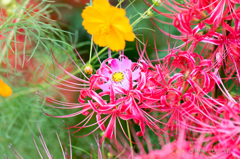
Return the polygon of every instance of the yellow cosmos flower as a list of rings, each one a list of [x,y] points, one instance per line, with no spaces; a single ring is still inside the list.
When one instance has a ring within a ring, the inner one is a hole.
[[[82,13],[83,21],[83,25],[85,29],[86,29],[88,33],[93,35],[93,41],[97,44],[102,47],[108,46],[111,50],[116,51],[123,50],[125,47],[125,40],[130,41],[134,41],[135,37],[134,32],[133,34],[133,29],[130,24],[129,19],[124,15],[126,15],[126,11],[124,9],[118,8],[111,6],[107,0],[93,0],[93,6],[89,6],[85,9],[84,9]]]
[[[4,97],[8,97],[9,96],[12,94],[12,90],[10,86],[9,86],[5,83],[4,82],[1,78],[0,80],[0,95]]]

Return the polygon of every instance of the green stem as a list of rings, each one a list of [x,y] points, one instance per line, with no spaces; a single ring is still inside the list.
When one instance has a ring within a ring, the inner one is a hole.
[[[14,14],[5,21],[7,22],[3,22],[5,23],[0,26],[0,30],[6,25],[14,18],[15,18],[15,13],[16,15],[15,11]]]
[[[94,155],[90,153],[84,149],[83,149],[79,147],[71,145],[73,146],[71,147],[81,151],[85,153],[91,157],[94,157],[92,158],[96,159],[98,158]],[[69,144],[69,146],[70,146],[70,145]]]
[[[98,54],[94,56],[91,60],[90,62],[95,61],[93,60],[97,59],[97,55],[99,56],[103,53],[108,49],[108,46],[104,47],[99,53],[98,51]]]
[[[182,92],[182,94],[180,98],[181,100],[182,97],[190,87],[190,85],[188,85],[186,89]]]
[[[90,65],[92,54],[93,42],[93,36],[92,34],[91,42],[90,51],[89,59],[89,63]]]
[[[130,144],[131,150],[132,159],[134,158],[133,153],[133,149],[132,142],[130,129],[128,121],[126,121],[128,134]]]
[[[116,6],[117,8],[120,4],[121,5],[122,2],[124,2],[124,0],[120,1]]]
[[[105,155],[104,146],[105,138],[104,138],[102,143],[101,152],[102,150],[102,155],[103,159],[105,159]]]
[[[149,11],[154,7],[154,4],[149,8],[136,20],[131,24],[132,27],[138,23],[147,13]]]

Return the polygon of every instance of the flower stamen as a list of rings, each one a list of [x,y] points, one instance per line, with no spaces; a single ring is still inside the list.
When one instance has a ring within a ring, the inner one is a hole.
[[[100,26],[99,26],[98,30],[100,34],[108,35],[110,31],[110,27],[111,27],[109,23],[105,23],[103,24]]]
[[[116,82],[121,82],[124,78],[124,74],[123,73],[119,71],[120,72],[117,72],[113,73],[112,78],[113,81]]]

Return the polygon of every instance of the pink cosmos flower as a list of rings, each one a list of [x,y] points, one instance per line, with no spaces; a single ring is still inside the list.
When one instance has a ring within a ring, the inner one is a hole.
[[[110,90],[110,86],[112,85],[115,93],[120,92],[114,87],[116,86],[121,87],[126,90],[129,90],[130,88],[130,84],[132,84],[132,88],[133,87],[137,85],[137,82],[133,82],[138,79],[139,79],[141,70],[138,68],[132,71],[132,67],[133,69],[135,64],[130,60],[125,57],[123,57],[119,59],[109,59],[103,63],[96,73],[97,75],[101,75],[104,84],[98,85],[102,90],[104,94],[104,92],[109,92]],[[110,62],[108,67],[106,63],[108,61]]]

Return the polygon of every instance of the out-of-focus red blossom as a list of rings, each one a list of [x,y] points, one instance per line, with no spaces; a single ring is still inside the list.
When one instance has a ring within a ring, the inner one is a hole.
[[[19,27],[20,29],[17,30],[16,38],[16,40],[14,36],[13,40],[12,38],[10,42],[11,44],[11,48],[8,48],[8,54],[10,55],[15,53],[16,49],[17,49],[18,53],[19,52],[23,51],[24,47],[26,50],[31,48],[31,44],[29,43],[29,39],[26,39],[25,32],[23,28]],[[30,1],[26,7],[26,10],[28,13],[24,12],[23,14],[29,14],[32,16],[40,10],[40,7],[36,7],[38,4],[38,2],[34,1]],[[1,7],[0,21],[0,25],[4,24],[6,20],[10,17],[12,16],[7,14],[7,10],[9,7],[9,5],[7,9],[7,7]],[[0,40],[5,41],[9,36],[9,31],[2,30],[0,36]],[[17,0],[18,5],[19,4],[21,4],[24,2],[20,0]],[[16,23],[16,18],[12,20],[12,23]],[[4,42],[3,41],[2,46],[5,46],[6,43]],[[30,8],[32,11],[30,12],[29,12]],[[32,9],[33,7],[35,9],[33,10]]]
[[[9,69],[11,71],[15,71],[15,67],[16,69],[17,76],[14,75],[10,73],[5,73],[4,77],[5,75],[6,79],[7,77],[12,78],[10,77],[15,76],[15,78],[17,78],[21,77],[22,82],[23,80],[24,85],[34,84],[38,84],[41,80],[39,78],[33,77],[33,72],[35,72],[39,66],[41,64],[34,58],[33,57],[30,61],[28,56],[21,55],[17,56],[17,60],[15,57],[15,55],[10,55],[8,58],[8,65],[4,63],[2,64],[5,69]],[[20,84],[19,80],[13,80],[12,83],[15,86],[20,86]]]
[[[86,3],[90,3],[90,0],[63,0],[63,2],[67,3],[74,6],[79,6],[83,7],[86,6]]]
[[[203,157],[198,156],[194,154],[194,149],[191,148],[193,147],[188,144],[184,143],[178,143],[181,144],[181,148],[178,147],[177,142],[173,142],[175,143],[170,143],[166,145],[160,150],[154,150],[145,155],[141,155],[141,156],[134,157],[134,159],[203,159]]]
[[[163,146],[161,150],[153,150],[151,151],[147,154],[142,155],[138,155],[133,159],[203,159],[208,157],[203,154],[201,154],[202,151],[191,143],[183,140],[181,141],[180,142],[178,137],[177,141],[172,142],[167,144]]]
[[[80,8],[84,9],[83,8],[87,5],[85,4],[90,2],[90,0],[57,0],[56,3],[63,3],[71,5],[72,7],[80,9]],[[51,14],[51,19],[56,20],[61,20],[63,19],[59,19],[59,15],[55,12],[54,12],[52,13]],[[63,15],[72,11],[73,10],[71,10],[67,8],[63,8],[62,10],[61,8],[61,14]],[[64,18],[63,20],[65,20]]]

